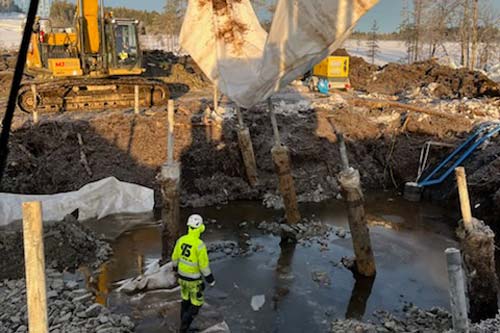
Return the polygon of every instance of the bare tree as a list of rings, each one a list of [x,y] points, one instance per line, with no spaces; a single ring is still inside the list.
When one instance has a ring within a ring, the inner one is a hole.
[[[460,28],[461,50],[461,65],[465,67],[465,66],[469,67],[470,56],[469,58],[470,34],[470,0],[462,0],[462,15]]]
[[[373,64],[375,63],[375,59],[377,55],[379,52],[378,37],[379,27],[376,20],[374,20],[371,29],[367,43],[368,51],[368,55],[371,59],[371,63]]]
[[[472,35],[471,54],[471,58],[469,64],[469,68],[470,70],[474,70],[476,65],[477,58],[478,44],[478,22],[479,24],[478,17],[479,9],[478,0],[472,0]]]
[[[414,30],[413,35],[414,43],[414,56],[413,61],[418,61],[420,52],[422,31],[422,17],[424,6],[424,0],[413,0],[414,11],[413,16],[414,14]]]
[[[399,27],[399,32],[403,39],[405,43],[407,50],[407,57],[406,62],[411,64],[413,57],[413,26],[411,23],[410,15],[409,6],[408,0],[403,0],[403,4],[401,12],[402,21]]]

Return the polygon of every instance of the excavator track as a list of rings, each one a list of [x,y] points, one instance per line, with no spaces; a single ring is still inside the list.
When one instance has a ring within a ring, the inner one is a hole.
[[[137,77],[111,78],[74,78],[39,80],[32,81],[22,85],[18,97],[18,106],[22,111],[30,113],[36,109],[40,113],[72,111],[93,111],[115,109],[126,109],[133,108],[135,104],[135,86],[139,86],[139,107],[148,107],[166,105],[170,95],[167,84],[159,80]]]

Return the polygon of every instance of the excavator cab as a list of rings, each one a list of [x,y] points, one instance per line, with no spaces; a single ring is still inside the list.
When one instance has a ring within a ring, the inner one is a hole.
[[[128,19],[113,19],[109,22],[112,24],[107,24],[108,60],[110,74],[114,75],[125,74],[139,74],[143,72],[142,66],[142,59],[141,52],[138,40],[138,29],[139,21]]]

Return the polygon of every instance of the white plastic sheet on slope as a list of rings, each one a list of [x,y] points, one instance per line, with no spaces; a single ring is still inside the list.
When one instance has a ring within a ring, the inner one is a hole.
[[[180,41],[182,48],[186,50],[209,78],[218,85],[219,89],[239,105],[248,108],[265,99],[310,69],[341,45],[349,35],[358,20],[379,1],[377,0],[278,0],[269,36],[261,27],[249,0],[189,0],[188,8],[181,32]]]
[[[0,193],[0,226],[9,224],[11,222],[22,219],[22,203],[29,201],[42,201],[43,217],[44,221],[59,221],[76,209],[79,209],[79,219],[83,220],[91,218],[101,218],[111,214],[122,213],[137,213],[148,212],[152,210],[154,205],[154,195],[153,190],[145,187],[120,181],[113,177],[109,177],[86,185],[77,191],[50,195],[27,195]]]

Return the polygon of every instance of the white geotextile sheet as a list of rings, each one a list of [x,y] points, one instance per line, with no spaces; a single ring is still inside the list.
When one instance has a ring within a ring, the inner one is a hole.
[[[189,53],[211,81],[217,84],[219,89],[240,106],[248,108],[264,100],[309,70],[339,47],[348,36],[359,19],[379,1],[377,0],[278,0],[269,35],[263,30],[249,0],[189,0],[188,7],[181,31],[180,38],[181,47]]]
[[[152,210],[154,205],[154,194],[153,190],[139,185],[123,182],[113,177],[109,177],[96,182],[87,184],[77,191],[50,195],[24,195],[18,194],[0,193],[0,225],[6,225],[14,221],[22,219],[22,203],[32,201],[42,201],[43,217],[43,221],[59,221],[76,209],[79,209],[79,219],[83,220],[91,218],[101,218],[111,214],[122,213],[137,213],[148,212]]]

